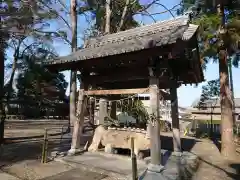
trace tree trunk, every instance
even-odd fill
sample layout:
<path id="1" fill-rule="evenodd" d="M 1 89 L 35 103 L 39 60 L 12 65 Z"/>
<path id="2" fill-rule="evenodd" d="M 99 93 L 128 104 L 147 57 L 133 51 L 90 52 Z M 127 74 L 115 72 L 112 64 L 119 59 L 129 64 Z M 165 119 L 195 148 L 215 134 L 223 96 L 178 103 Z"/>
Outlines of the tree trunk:
<path id="1" fill-rule="evenodd" d="M 111 10 L 110 6 L 111 4 L 111 0 L 106 0 L 106 17 L 105 32 L 106 34 L 110 33 L 110 25 L 111 21 L 110 23 L 111 15 Z"/>
<path id="2" fill-rule="evenodd" d="M 9 101 L 11 97 L 11 93 L 13 88 L 13 82 L 16 70 L 17 63 L 18 57 L 18 52 L 17 55 L 14 56 L 14 58 L 12 66 L 12 71 L 9 82 L 8 83 L 7 92 L 6 103 L 8 112 L 10 107 L 10 105 L 9 107 L 10 103 Z M 18 49 L 17 51 L 19 51 Z M 6 113 L 8 113 L 7 111 Z"/>
<path id="3" fill-rule="evenodd" d="M 220 50 L 219 55 L 219 63 L 220 83 L 220 90 L 221 110 L 221 154 L 225 157 L 235 157 L 236 152 L 236 148 L 234 143 L 233 132 L 233 117 L 232 113 L 233 105 L 231 93 L 229 86 L 227 59 L 226 51 L 224 50 Z"/>
<path id="4" fill-rule="evenodd" d="M 70 88 L 70 122 L 69 124 L 73 125 L 73 124 L 76 120 L 76 95 L 77 91 L 76 76 L 77 75 L 76 71 L 71 71 Z M 71 43 L 72 49 L 73 54 L 77 49 L 77 18 L 76 5 L 76 0 L 71 0 L 71 13 L 72 31 L 72 45 Z"/>
<path id="5" fill-rule="evenodd" d="M 233 136 L 233 118 L 232 113 L 233 103 L 231 93 L 229 86 L 228 69 L 227 54 L 226 50 L 224 46 L 221 46 L 219 52 L 219 69 L 220 83 L 220 87 L 221 119 L 221 152 L 222 156 L 227 157 L 225 158 L 231 159 L 236 157 L 236 149 Z M 225 28 L 225 17 L 223 4 L 219 4 L 221 5 L 218 5 L 218 13 L 221 17 L 221 25 L 220 30 Z"/>
<path id="6" fill-rule="evenodd" d="M 84 124 L 84 115 L 86 108 L 86 99 L 84 93 L 84 85 L 82 84 L 81 83 L 78 97 L 77 114 L 77 119 L 74 123 L 72 138 L 71 148 L 68 153 L 73 155 L 77 153 L 80 149 L 81 138 L 83 126 Z"/>
<path id="7" fill-rule="evenodd" d="M 70 117 L 69 122 L 70 120 L 69 125 L 71 125 L 71 127 L 76 120 L 76 95 L 77 91 L 76 78 L 76 71 L 71 71 L 70 76 Z"/>
<path id="8" fill-rule="evenodd" d="M 118 31 L 121 31 L 122 26 L 123 27 L 127 12 L 129 4 L 130 4 L 130 0 L 126 0 L 126 2 L 122 13 L 121 20 L 119 24 Z"/>
<path id="9" fill-rule="evenodd" d="M 233 81 L 232 66 L 232 62 L 231 58 L 228 65 L 229 67 L 228 66 L 229 70 L 229 77 L 230 87 L 232 95 L 233 105 L 233 114 L 232 112 L 233 116 L 233 119 L 234 125 L 236 120 L 235 115 L 235 99 L 234 92 Z"/>
<path id="10" fill-rule="evenodd" d="M 79 133 L 81 128 L 76 116 L 76 95 L 77 91 L 76 76 L 77 75 L 76 71 L 71 71 L 70 92 L 70 122 L 69 124 L 73 125 L 72 139 L 72 143 L 71 148 L 69 151 L 69 154 L 75 154 L 77 149 L 80 147 L 80 142 Z M 77 49 L 77 12 L 76 7 L 77 3 L 76 0 L 71 0 L 71 13 L 72 31 L 72 44 L 71 44 L 73 54 Z"/>
<path id="11" fill-rule="evenodd" d="M 2 100 L 3 102 L 4 88 L 4 48 L 3 39 L 1 36 L 0 41 L 0 144 L 2 144 L 4 140 L 4 129 L 5 113 L 3 104 Z"/>

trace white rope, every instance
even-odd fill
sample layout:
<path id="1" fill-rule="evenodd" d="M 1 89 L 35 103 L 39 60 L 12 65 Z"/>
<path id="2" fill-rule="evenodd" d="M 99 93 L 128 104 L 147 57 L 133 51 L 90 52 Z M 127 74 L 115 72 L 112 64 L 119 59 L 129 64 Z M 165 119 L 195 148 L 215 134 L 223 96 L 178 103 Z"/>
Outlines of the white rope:
<path id="1" fill-rule="evenodd" d="M 149 92 L 149 87 L 143 91 L 133 95 L 128 95 L 130 96 L 121 99 L 113 100 L 108 100 L 108 102 L 117 102 L 126 100 L 131 99 L 135 97 L 138 97 L 139 94 L 143 94 L 147 92 Z M 87 95 L 85 96 L 90 97 L 94 99 L 96 101 L 98 101 L 102 98 L 96 98 L 92 96 Z"/>

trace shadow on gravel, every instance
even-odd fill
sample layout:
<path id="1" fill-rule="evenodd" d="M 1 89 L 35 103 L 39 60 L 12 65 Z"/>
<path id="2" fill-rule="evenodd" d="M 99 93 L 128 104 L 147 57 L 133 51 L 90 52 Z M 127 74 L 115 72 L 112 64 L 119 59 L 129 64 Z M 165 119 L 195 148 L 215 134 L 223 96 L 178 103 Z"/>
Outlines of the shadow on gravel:
<path id="1" fill-rule="evenodd" d="M 20 161 L 29 160 L 37 160 L 41 161 L 41 159 L 43 140 L 41 139 L 37 140 L 30 140 L 23 142 L 14 143 L 8 144 L 2 146 L 0 152 L 0 166 L 2 167 L 7 166 Z M 59 148 L 60 144 L 59 140 L 54 139 L 50 139 L 48 143 L 48 155 L 50 155 L 50 152 L 54 151 L 54 150 Z M 69 148 L 71 141 L 71 139 L 63 139 L 61 145 L 62 147 Z"/>
<path id="2" fill-rule="evenodd" d="M 228 178 L 229 177 L 233 180 L 239 180 L 240 178 L 240 163 L 235 163 L 227 165 L 235 171 L 236 172 L 230 172 L 223 168 L 219 167 L 219 166 L 212 163 L 201 158 L 200 157 L 200 161 L 203 163 L 205 163 L 221 171 L 222 171 L 227 174 Z"/>
<path id="3" fill-rule="evenodd" d="M 39 159 L 40 162 L 41 160 L 42 149 L 43 143 L 43 138 L 33 139 L 34 138 L 30 139 L 26 139 L 22 140 L 12 143 L 2 145 L 0 151 L 0 167 L 7 166 L 12 164 L 18 162 L 26 160 L 35 160 Z M 48 157 L 50 157 L 52 152 L 56 152 L 57 151 L 61 152 L 65 152 L 69 150 L 71 146 L 71 134 L 64 134 L 61 138 L 61 136 L 49 136 L 48 140 L 47 151 Z M 81 146 L 85 146 L 86 142 L 90 140 L 92 136 L 90 135 L 86 135 L 81 138 Z"/>

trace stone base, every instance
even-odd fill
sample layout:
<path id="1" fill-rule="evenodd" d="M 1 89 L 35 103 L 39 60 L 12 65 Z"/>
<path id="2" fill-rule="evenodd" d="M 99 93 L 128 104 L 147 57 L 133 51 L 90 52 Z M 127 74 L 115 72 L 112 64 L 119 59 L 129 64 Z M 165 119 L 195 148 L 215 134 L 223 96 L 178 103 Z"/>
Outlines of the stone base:
<path id="1" fill-rule="evenodd" d="M 67 155 L 72 156 L 77 154 L 83 151 L 80 149 L 70 149 L 67 154 Z"/>
<path id="2" fill-rule="evenodd" d="M 172 153 L 172 155 L 179 157 L 180 157 L 185 154 L 182 153 L 184 152 L 179 151 L 170 152 Z"/>
<path id="3" fill-rule="evenodd" d="M 164 166 L 160 165 L 155 165 L 150 163 L 149 165 L 148 163 L 148 166 L 147 171 L 156 172 L 156 173 L 160 173 L 164 170 Z"/>
<path id="4" fill-rule="evenodd" d="M 168 180 L 168 178 L 164 176 L 161 172 L 159 172 L 147 171 L 149 170 L 145 171 L 143 176 L 139 177 L 139 180 Z"/>
<path id="5" fill-rule="evenodd" d="M 163 166 L 156 166 L 149 164 L 147 170 L 140 176 L 139 180 L 184 180 L 191 179 L 194 174 L 197 170 L 198 169 L 199 161 L 198 157 L 188 152 L 171 152 L 167 153 L 164 153 L 166 155 L 161 157 L 163 161 L 163 158 L 167 158 L 166 163 L 164 164 L 164 168 Z M 164 157 L 168 155 L 170 155 L 168 157 Z M 163 151 L 162 154 L 163 155 Z"/>

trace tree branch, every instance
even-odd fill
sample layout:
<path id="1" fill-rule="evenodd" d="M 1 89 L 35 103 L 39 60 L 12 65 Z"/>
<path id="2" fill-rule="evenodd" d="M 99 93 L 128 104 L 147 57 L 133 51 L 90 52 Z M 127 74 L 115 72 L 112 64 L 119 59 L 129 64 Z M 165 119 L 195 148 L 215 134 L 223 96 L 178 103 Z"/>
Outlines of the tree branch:
<path id="1" fill-rule="evenodd" d="M 60 37 L 64 40 L 70 45 L 71 45 L 71 42 L 66 38 L 62 36 L 62 35 L 55 31 L 47 31 L 47 32 L 39 30 L 33 30 L 39 33 L 48 34 L 54 34 Z"/>
<path id="2" fill-rule="evenodd" d="M 128 7 L 130 3 L 130 0 L 126 0 L 126 1 L 122 14 L 120 23 L 118 29 L 117 27 L 117 31 L 121 31 L 121 29 L 124 23 L 124 21 L 126 17 Z"/>
<path id="3" fill-rule="evenodd" d="M 65 4 L 62 0 L 58 0 L 58 1 L 60 4 L 65 10 L 69 15 L 70 13 L 70 12 L 66 5 Z"/>
<path id="4" fill-rule="evenodd" d="M 170 13 L 172 16 L 173 17 L 175 17 L 171 11 L 170 9 L 169 9 L 164 5 L 160 3 L 156 3 L 158 2 L 154 3 L 161 6 L 165 9 L 166 9 L 166 11 Z"/>
<path id="5" fill-rule="evenodd" d="M 111 7 L 110 9 L 111 0 L 106 0 L 106 8 L 105 6 L 106 10 L 106 20 L 105 29 L 105 33 L 110 33 L 110 25 L 111 21 L 110 23 L 111 13 Z"/>
<path id="6" fill-rule="evenodd" d="M 150 17 L 155 23 L 157 22 L 153 16 L 153 15 L 146 11 L 144 12 L 145 13 L 141 12 L 135 14 L 141 14 L 141 15 Z"/>
<path id="7" fill-rule="evenodd" d="M 174 16 L 171 11 L 175 9 L 177 6 L 181 5 L 181 3 L 179 3 L 175 5 L 171 8 L 169 9 L 164 5 L 158 2 L 161 0 L 154 0 L 153 2 L 149 4 L 145 7 L 144 8 L 139 10 L 137 13 L 140 14 L 142 12 L 146 12 L 152 5 L 156 4 L 161 6 L 165 9 L 167 10 L 157 13 L 150 14 L 152 15 L 156 15 L 165 13 L 169 12 L 174 18 Z"/>
<path id="8" fill-rule="evenodd" d="M 65 18 L 63 18 L 60 14 L 55 11 L 52 12 L 56 15 L 58 16 L 56 17 L 58 17 L 63 20 L 63 21 L 67 26 L 69 29 L 70 31 L 71 29 L 71 27 Z M 53 10 L 53 8 L 52 8 L 42 1 L 41 2 L 42 4 L 50 10 Z M 61 0 L 57 0 L 59 1 Z"/>

